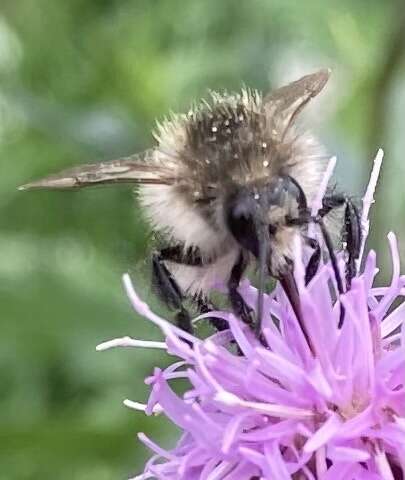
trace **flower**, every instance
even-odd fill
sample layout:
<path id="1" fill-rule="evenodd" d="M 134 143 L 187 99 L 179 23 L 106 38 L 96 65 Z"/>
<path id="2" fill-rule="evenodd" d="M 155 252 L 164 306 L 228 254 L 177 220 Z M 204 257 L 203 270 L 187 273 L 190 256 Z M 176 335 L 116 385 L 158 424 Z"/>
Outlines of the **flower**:
<path id="1" fill-rule="evenodd" d="M 163 348 L 178 359 L 166 369 L 156 368 L 146 382 L 152 388 L 147 405 L 126 400 L 125 405 L 148 414 L 164 414 L 183 431 L 174 449 L 164 450 L 141 432 L 138 438 L 155 453 L 136 480 L 152 478 L 170 480 L 249 480 L 337 480 L 342 479 L 397 480 L 405 478 L 405 302 L 396 307 L 396 300 L 405 294 L 405 276 L 400 275 L 399 255 L 395 235 L 391 232 L 388 236 L 393 268 L 391 284 L 380 288 L 372 286 L 377 273 L 375 252 L 369 251 L 361 272 L 353 279 L 351 287 L 340 299 L 345 311 L 343 327 L 338 329 L 340 307 L 330 286 L 334 279 L 330 264 L 326 261 L 309 284 L 305 287 L 298 245 L 295 276 L 299 291 L 305 336 L 281 287 L 265 296 L 262 334 L 266 342 L 259 341 L 251 329 L 231 312 L 213 312 L 197 317 L 196 322 L 208 316 L 215 316 L 228 322 L 229 329 L 200 340 L 154 314 L 138 297 L 128 275 L 124 275 L 125 288 L 135 310 L 160 328 L 165 338 L 165 342 L 148 342 L 127 337 L 100 344 L 99 351 L 114 346 Z M 365 196 L 362 220 L 364 231 L 368 232 L 367 218 L 382 157 L 381 151 L 376 159 L 371 181 Z M 239 291 L 250 307 L 256 308 L 257 290 L 245 280 Z M 170 384 L 178 378 L 188 379 L 189 389 L 181 396 L 177 395 Z"/>

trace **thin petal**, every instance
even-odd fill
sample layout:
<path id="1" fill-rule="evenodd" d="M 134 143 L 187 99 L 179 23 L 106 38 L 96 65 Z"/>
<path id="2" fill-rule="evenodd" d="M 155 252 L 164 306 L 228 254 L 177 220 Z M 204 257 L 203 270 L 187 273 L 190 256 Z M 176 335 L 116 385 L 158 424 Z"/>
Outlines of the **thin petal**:
<path id="1" fill-rule="evenodd" d="M 314 434 L 306 443 L 304 446 L 304 452 L 308 453 L 313 452 L 317 450 L 328 442 L 339 430 L 341 426 L 342 422 L 338 415 L 332 414 L 326 421 Z"/>
<path id="2" fill-rule="evenodd" d="M 374 457 L 377 468 L 381 476 L 381 480 L 395 480 L 394 476 L 384 451 L 377 451 L 376 455 Z"/>
<path id="3" fill-rule="evenodd" d="M 329 446 L 327 453 L 328 458 L 334 462 L 363 462 L 367 461 L 370 457 L 370 455 L 367 451 L 356 448 L 340 446 Z"/>
<path id="4" fill-rule="evenodd" d="M 396 308 L 393 312 L 384 319 L 381 324 L 381 337 L 384 338 L 389 335 L 393 332 L 404 323 L 405 319 L 405 301 L 400 306 Z"/>

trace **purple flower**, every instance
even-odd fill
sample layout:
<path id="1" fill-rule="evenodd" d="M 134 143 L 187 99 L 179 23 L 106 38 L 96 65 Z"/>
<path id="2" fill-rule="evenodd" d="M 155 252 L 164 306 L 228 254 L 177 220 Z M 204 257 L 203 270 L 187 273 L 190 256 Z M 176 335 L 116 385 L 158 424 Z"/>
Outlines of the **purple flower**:
<path id="1" fill-rule="evenodd" d="M 295 274 L 309 345 L 282 289 L 278 287 L 264 299 L 263 332 L 266 348 L 248 327 L 230 312 L 216 312 L 200 316 L 195 322 L 212 315 L 228 321 L 229 329 L 204 339 L 194 337 L 154 314 L 136 295 L 128 275 L 124 276 L 124 284 L 135 310 L 161 328 L 165 342 L 146 342 L 127 337 L 100 344 L 99 351 L 114 346 L 163 348 L 178 359 L 166 369 L 155 368 L 153 375 L 145 380 L 152 390 L 147 405 L 125 400 L 127 406 L 153 414 L 164 414 L 184 432 L 174 449 L 166 451 L 141 432 L 139 437 L 155 454 L 148 462 L 138 480 L 152 478 L 171 480 L 237 480 L 241 479 L 292 480 L 403 479 L 405 475 L 405 302 L 396 307 L 398 297 L 405 296 L 405 277 L 400 275 L 399 257 L 395 234 L 389 233 L 388 238 L 392 261 L 392 279 L 389 286 L 379 288 L 372 286 L 377 273 L 375 252 L 369 252 L 361 272 L 353 279 L 351 287 L 340 299 L 345 311 L 343 327 L 338 329 L 340 307 L 330 286 L 335 281 L 331 266 L 326 261 L 306 288 L 298 243 Z M 367 217 L 377 177 L 376 170 L 364 199 L 363 220 L 364 232 L 368 231 Z M 257 302 L 257 290 L 246 281 L 239 287 L 245 301 L 254 309 Z M 188 380 L 189 388 L 181 397 L 175 393 L 171 385 L 178 377 Z M 235 351 L 234 342 L 239 346 L 239 352 Z"/>

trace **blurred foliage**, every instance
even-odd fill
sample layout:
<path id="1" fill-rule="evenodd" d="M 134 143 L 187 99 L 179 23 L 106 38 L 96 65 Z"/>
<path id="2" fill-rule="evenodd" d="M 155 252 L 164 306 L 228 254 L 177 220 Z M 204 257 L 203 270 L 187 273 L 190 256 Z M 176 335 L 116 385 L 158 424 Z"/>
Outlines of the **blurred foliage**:
<path id="1" fill-rule="evenodd" d="M 374 211 L 372 244 L 385 251 L 385 233 L 393 227 L 404 240 L 404 141 L 402 130 L 405 109 L 404 48 L 405 25 L 402 1 L 344 0 L 339 2 L 275 0 L 232 1 L 196 0 L 187 2 L 179 0 L 1 0 L 0 12 L 0 299 L 2 307 L 2 346 L 0 350 L 0 479 L 119 479 L 139 470 L 148 453 L 136 440 L 135 433 L 141 430 L 170 446 L 176 435 L 161 419 L 146 419 L 121 407 L 123 397 L 145 401 L 147 392 L 142 379 L 151 372 L 153 363 L 162 364 L 168 360 L 148 351 L 112 351 L 97 355 L 94 346 L 102 340 L 126 334 L 155 339 L 160 335 L 132 312 L 121 289 L 120 274 L 133 269 L 137 287 L 150 299 L 143 268 L 134 267 L 144 262 L 149 246 L 147 228 L 129 188 L 92 190 L 75 193 L 16 192 L 17 185 L 70 165 L 127 154 L 150 146 L 154 118 L 187 108 L 192 99 L 206 94 L 208 88 L 238 88 L 243 84 L 264 90 L 322 66 L 331 66 L 335 72 L 327 90 L 311 109 L 309 120 L 331 153 L 339 155 L 338 182 L 356 196 L 360 196 L 377 146 L 386 148 L 386 161 Z M 389 274 L 389 267 L 383 269 L 382 278 Z"/>

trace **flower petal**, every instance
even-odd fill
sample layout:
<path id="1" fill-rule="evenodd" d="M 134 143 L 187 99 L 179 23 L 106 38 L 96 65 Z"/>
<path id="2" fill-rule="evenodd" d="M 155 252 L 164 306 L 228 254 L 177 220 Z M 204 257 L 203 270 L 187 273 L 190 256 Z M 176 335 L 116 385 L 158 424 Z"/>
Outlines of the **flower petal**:
<path id="1" fill-rule="evenodd" d="M 304 447 L 304 452 L 308 453 L 313 452 L 317 450 L 328 442 L 339 430 L 341 426 L 342 422 L 338 415 L 332 414 L 326 421 L 313 435 L 306 443 Z"/>

